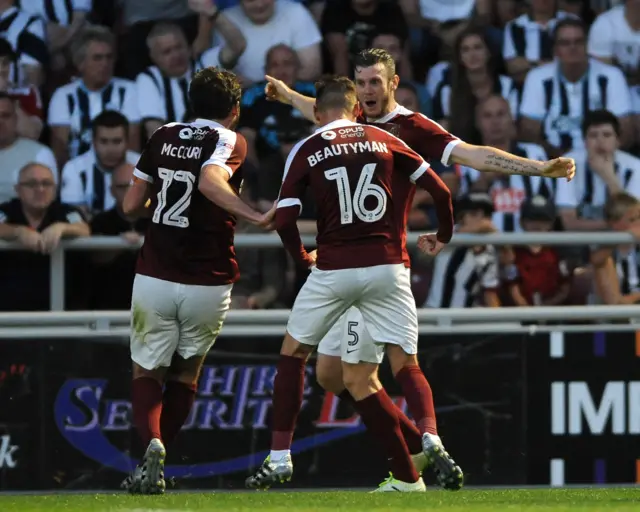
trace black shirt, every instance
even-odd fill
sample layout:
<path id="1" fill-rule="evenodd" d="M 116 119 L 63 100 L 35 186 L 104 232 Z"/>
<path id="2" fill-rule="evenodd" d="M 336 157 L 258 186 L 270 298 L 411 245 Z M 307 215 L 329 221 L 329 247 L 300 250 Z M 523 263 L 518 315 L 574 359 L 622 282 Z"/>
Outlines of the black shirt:
<path id="1" fill-rule="evenodd" d="M 1 251 L 0 256 L 0 280 L 3 284 L 3 290 L 11 290 L 10 294 L 0 294 L 0 311 L 26 311 L 33 310 L 38 311 L 49 310 L 50 306 L 50 256 L 29 251 Z M 76 223 L 84 221 L 82 213 L 73 206 L 55 201 L 47 211 L 41 223 L 36 229 L 40 233 L 53 224 L 61 222 L 68 223 Z M 19 198 L 0 204 L 0 223 L 22 226 L 29 226 Z"/>

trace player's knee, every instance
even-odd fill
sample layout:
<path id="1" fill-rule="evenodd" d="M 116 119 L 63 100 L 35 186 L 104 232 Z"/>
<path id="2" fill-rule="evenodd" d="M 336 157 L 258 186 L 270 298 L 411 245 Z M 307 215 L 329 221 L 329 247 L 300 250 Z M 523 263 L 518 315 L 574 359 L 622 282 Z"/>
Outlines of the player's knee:
<path id="1" fill-rule="evenodd" d="M 173 358 L 171 366 L 168 370 L 166 380 L 169 380 L 183 383 L 189 385 L 196 385 L 197 383 L 204 359 L 204 356 L 195 356 L 186 359 L 177 354 Z"/>
<path id="2" fill-rule="evenodd" d="M 168 368 L 162 367 L 154 369 L 147 369 L 133 362 L 132 377 L 133 380 L 141 378 L 150 378 L 156 380 L 161 383 L 163 383 L 167 369 Z"/>
<path id="3" fill-rule="evenodd" d="M 316 377 L 318 382 L 323 389 L 336 395 L 339 395 L 345 388 L 342 372 L 342 367 L 340 358 L 335 356 L 329 356 L 318 354 L 316 365 Z"/>
<path id="4" fill-rule="evenodd" d="M 294 338 L 287 332 L 283 341 L 280 353 L 282 355 L 293 357 L 301 358 L 306 360 L 310 356 L 313 351 L 314 347 L 313 346 L 301 343 Z"/>
<path id="5" fill-rule="evenodd" d="M 351 364 L 343 363 L 343 378 L 345 387 L 356 400 L 361 400 L 374 393 L 382 387 L 378 379 L 376 370 L 377 366 L 369 363 Z"/>
<path id="6" fill-rule="evenodd" d="M 416 354 L 407 354 L 401 346 L 389 344 L 387 347 L 387 357 L 389 361 L 392 372 L 394 376 L 404 367 L 418 365 L 417 356 Z"/>

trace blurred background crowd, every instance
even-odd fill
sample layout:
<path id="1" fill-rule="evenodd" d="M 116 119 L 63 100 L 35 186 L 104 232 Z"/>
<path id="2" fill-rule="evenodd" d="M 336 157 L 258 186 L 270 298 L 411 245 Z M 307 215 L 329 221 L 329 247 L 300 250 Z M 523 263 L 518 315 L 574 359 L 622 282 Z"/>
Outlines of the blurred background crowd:
<path id="1" fill-rule="evenodd" d="M 403 106 L 431 117 L 467 142 L 490 145 L 541 161 L 566 154 L 576 159 L 577 175 L 573 182 L 482 173 L 468 167 L 432 165 L 454 192 L 458 233 L 629 230 L 640 235 L 640 83 L 640 0 L 92 0 L 0 0 L 0 238 L 21 243 L 24 251 L 0 251 L 0 311 L 49 309 L 49 255 L 64 237 L 117 236 L 133 246 L 139 243 L 147 221 L 126 219 L 120 208 L 140 152 L 151 132 L 166 122 L 191 120 L 187 98 L 190 76 L 204 66 L 222 66 L 239 74 L 244 88 L 239 129 L 249 146 L 243 194 L 259 209 L 266 210 L 277 196 L 285 161 L 292 146 L 314 128 L 296 109 L 265 100 L 263 76 L 269 73 L 303 94 L 314 95 L 314 80 L 326 71 L 352 76 L 351 57 L 366 47 L 384 48 L 395 57 L 401 84 L 395 99 Z M 640 302 L 640 257 L 635 246 L 604 248 L 591 245 L 560 250 L 545 246 L 449 248 L 433 261 L 414 253 L 412 262 L 415 299 L 420 307 L 487 307 L 600 303 L 615 304 Z M 135 250 L 105 250 L 67 253 L 66 309 L 128 309 L 136 255 Z M 306 274 L 293 266 L 281 248 L 237 250 L 242 277 L 234 288 L 233 308 L 289 308 Z M 418 190 L 409 219 L 410 231 L 426 231 L 436 229 L 431 196 Z M 303 234 L 315 234 L 314 207 L 308 202 L 298 223 Z M 251 227 L 238 225 L 238 232 L 251 232 Z"/>

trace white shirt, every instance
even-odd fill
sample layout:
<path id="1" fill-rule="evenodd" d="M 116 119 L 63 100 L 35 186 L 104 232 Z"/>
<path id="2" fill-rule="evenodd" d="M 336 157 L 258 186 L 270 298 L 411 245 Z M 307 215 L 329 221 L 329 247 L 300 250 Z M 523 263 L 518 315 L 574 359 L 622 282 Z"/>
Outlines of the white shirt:
<path id="1" fill-rule="evenodd" d="M 119 78 L 113 78 L 107 86 L 99 91 L 89 91 L 84 85 L 82 80 L 77 80 L 59 88 L 54 92 L 49 106 L 47 123 L 51 126 L 66 126 L 70 128 L 69 147 L 69 153 L 72 158 L 90 149 L 92 144 L 91 121 L 104 110 L 114 110 L 123 114 L 131 124 L 139 124 L 140 116 L 136 87 L 134 82 Z"/>
<path id="2" fill-rule="evenodd" d="M 265 69 L 265 59 L 268 49 L 279 44 L 285 44 L 297 51 L 322 42 L 322 36 L 316 23 L 309 11 L 302 5 L 285 0 L 277 0 L 273 17 L 267 22 L 261 25 L 255 25 L 244 13 L 240 5 L 224 10 L 225 14 L 242 32 L 247 42 L 246 48 L 234 69 L 236 73 L 254 82 L 264 81 Z M 217 46 L 218 41 L 214 41 Z"/>
<path id="3" fill-rule="evenodd" d="M 27 66 L 42 66 L 47 58 L 47 49 L 44 23 L 38 16 L 29 14 L 12 6 L 0 15 L 0 36 L 10 43 L 17 57 L 17 61 L 12 66 L 12 82 L 22 85 L 22 67 Z"/>
<path id="4" fill-rule="evenodd" d="M 505 25 L 502 53 L 505 60 L 512 59 L 518 57 L 523 57 L 530 62 L 538 62 L 542 60 L 549 60 L 552 56 L 552 34 L 556 25 L 560 20 L 571 17 L 575 18 L 574 15 L 562 11 L 558 11 L 555 16 L 545 26 L 531 19 L 530 14 L 524 14 L 509 22 Z"/>
<path id="5" fill-rule="evenodd" d="M 92 0 L 21 0 L 20 4 L 20 8 L 27 13 L 32 15 L 36 15 L 47 21 L 60 24 L 62 26 L 69 26 L 72 21 L 73 12 L 79 11 L 89 13 L 92 8 Z"/>
<path id="6" fill-rule="evenodd" d="M 586 149 L 578 149 L 570 152 L 564 156 L 574 159 L 576 164 L 576 175 L 572 181 L 562 180 L 557 180 L 556 203 L 559 208 L 569 208 L 574 209 L 584 205 L 593 211 L 593 215 L 586 215 L 589 217 L 602 218 L 602 211 L 607 199 L 607 188 L 601 177 L 588 169 L 588 158 Z M 621 151 L 616 151 L 615 158 L 616 174 L 621 184 L 626 192 L 640 198 L 640 159 L 628 153 Z"/>
<path id="7" fill-rule="evenodd" d="M 58 178 L 58 171 L 55 157 L 51 149 L 33 140 L 24 138 L 19 138 L 10 147 L 0 150 L 0 203 L 5 202 L 16 196 L 14 187 L 18 180 L 20 169 L 25 165 L 31 162 L 39 163 L 51 169 L 56 183 Z"/>
<path id="8" fill-rule="evenodd" d="M 429 69 L 426 80 L 426 87 L 428 92 L 431 97 L 435 97 L 436 90 L 439 84 L 444 80 L 448 70 L 450 69 L 450 63 L 446 61 L 439 62 Z"/>
<path id="9" fill-rule="evenodd" d="M 573 149 L 583 147 L 582 124 L 586 106 L 589 110 L 606 109 L 618 117 L 623 117 L 631 114 L 631 95 L 625 76 L 619 68 L 591 59 L 587 73 L 581 80 L 575 83 L 569 83 L 560 75 L 559 64 L 554 62 L 535 68 L 527 74 L 520 106 L 520 116 L 542 122 L 545 136 L 549 143 L 560 148 L 565 144 Z"/>
<path id="10" fill-rule="evenodd" d="M 626 71 L 636 71 L 640 66 L 640 31 L 635 31 L 630 27 L 625 18 L 625 5 L 619 5 L 599 15 L 592 25 L 589 33 L 588 48 L 589 54 L 594 57 L 613 59 Z"/>
<path id="11" fill-rule="evenodd" d="M 105 211 L 114 207 L 115 200 L 110 191 L 112 177 L 111 172 L 106 172 L 100 168 L 94 151 L 90 150 L 66 163 L 62 171 L 62 184 L 60 194 L 61 201 L 68 204 L 86 207 L 91 211 L 97 210 L 94 206 L 98 203 L 102 206 L 98 211 Z M 127 151 L 125 159 L 129 163 L 136 166 L 141 154 L 132 151 Z M 104 196 L 100 198 L 96 197 L 96 184 L 94 180 L 99 177 L 103 178 L 102 187 L 103 185 Z"/>

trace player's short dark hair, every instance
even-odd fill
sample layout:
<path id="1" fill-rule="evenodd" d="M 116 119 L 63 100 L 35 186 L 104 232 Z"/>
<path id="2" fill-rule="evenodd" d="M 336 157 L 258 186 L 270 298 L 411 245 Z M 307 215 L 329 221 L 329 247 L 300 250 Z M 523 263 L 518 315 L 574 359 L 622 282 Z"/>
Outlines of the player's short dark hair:
<path id="1" fill-rule="evenodd" d="M 569 18 L 565 18 L 559 21 L 556 25 L 553 31 L 552 36 L 552 40 L 554 47 L 557 42 L 558 35 L 562 29 L 569 27 L 577 28 L 581 30 L 586 37 L 587 31 L 587 27 L 585 23 L 580 19 L 571 17 Z"/>
<path id="2" fill-rule="evenodd" d="M 634 196 L 625 192 L 619 192 L 609 197 L 605 205 L 604 214 L 605 219 L 609 222 L 614 222 L 620 220 L 630 208 L 635 207 L 640 204 L 640 201 Z"/>
<path id="3" fill-rule="evenodd" d="M 586 134 L 589 128 L 593 126 L 610 125 L 612 126 L 617 136 L 620 137 L 620 127 L 618 118 L 614 114 L 607 110 L 602 109 L 588 112 L 583 119 L 582 128 L 583 137 L 586 137 Z"/>
<path id="4" fill-rule="evenodd" d="M 125 133 L 128 134 L 129 130 L 129 121 L 124 115 L 119 112 L 112 110 L 105 110 L 93 119 L 92 124 L 92 133 L 95 138 L 98 128 L 102 127 L 109 128 L 113 128 L 120 127 L 124 128 Z"/>
<path id="5" fill-rule="evenodd" d="M 234 106 L 239 104 L 242 92 L 240 83 L 233 72 L 212 67 L 208 67 L 199 71 L 193 76 L 189 88 L 189 99 L 194 117 L 215 120 L 222 120 L 229 116 Z"/>
<path id="6" fill-rule="evenodd" d="M 362 51 L 357 54 L 354 60 L 354 66 L 356 71 L 360 68 L 365 68 L 377 65 L 378 64 L 382 64 L 386 70 L 389 79 L 392 79 L 396 73 L 396 65 L 392 56 L 385 50 L 377 48 L 370 48 Z"/>
<path id="7" fill-rule="evenodd" d="M 346 111 L 351 111 L 354 107 L 357 101 L 356 87 L 352 80 L 343 76 L 331 75 L 327 75 L 318 80 L 315 84 L 316 94 L 316 106 L 319 111 L 325 111 L 335 109 L 342 109 Z"/>
<path id="8" fill-rule="evenodd" d="M 15 60 L 15 53 L 12 46 L 11 45 L 6 39 L 2 38 L 0 38 L 0 57 L 10 57 L 11 61 Z"/>

